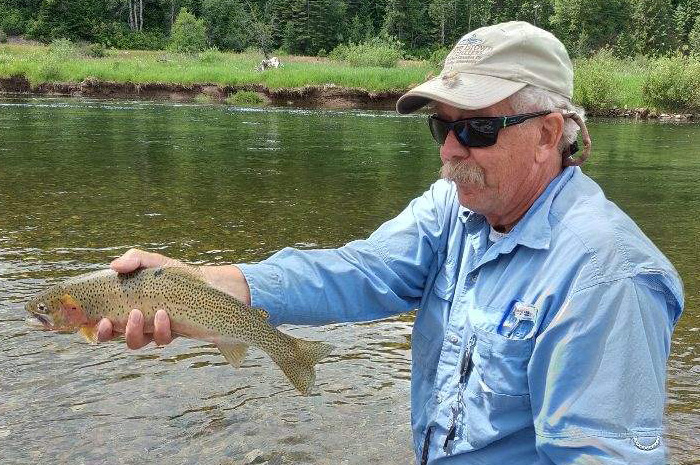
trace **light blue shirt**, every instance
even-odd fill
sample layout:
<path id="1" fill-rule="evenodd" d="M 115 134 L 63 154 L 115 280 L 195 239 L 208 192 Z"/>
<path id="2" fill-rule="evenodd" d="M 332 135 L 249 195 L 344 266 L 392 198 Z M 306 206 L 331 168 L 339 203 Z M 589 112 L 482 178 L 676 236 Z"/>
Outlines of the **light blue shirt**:
<path id="1" fill-rule="evenodd" d="M 412 428 L 417 462 L 441 464 L 665 464 L 665 447 L 662 440 L 666 371 L 672 332 L 683 307 L 682 282 L 670 263 L 629 217 L 605 197 L 600 187 L 578 168 L 568 167 L 554 180 L 507 236 L 489 241 L 490 227 L 483 217 L 459 205 L 454 184 L 441 180 L 365 240 L 354 241 L 336 250 L 282 250 L 259 264 L 240 265 L 251 289 L 252 305 L 268 309 L 272 323 L 312 324 L 374 320 L 418 308 L 412 336 Z"/>

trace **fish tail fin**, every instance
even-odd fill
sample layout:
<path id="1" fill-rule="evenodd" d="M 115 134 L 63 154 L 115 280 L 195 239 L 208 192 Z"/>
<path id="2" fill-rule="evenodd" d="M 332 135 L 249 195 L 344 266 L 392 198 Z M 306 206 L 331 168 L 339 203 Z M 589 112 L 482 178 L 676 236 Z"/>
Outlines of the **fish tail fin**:
<path id="1" fill-rule="evenodd" d="M 309 341 L 286 336 L 291 346 L 292 351 L 281 351 L 275 354 L 270 354 L 272 358 L 278 365 L 293 385 L 301 394 L 306 396 L 310 395 L 311 391 L 315 382 L 315 371 L 314 366 L 321 360 L 330 354 L 334 347 L 328 344 L 316 341 Z"/>

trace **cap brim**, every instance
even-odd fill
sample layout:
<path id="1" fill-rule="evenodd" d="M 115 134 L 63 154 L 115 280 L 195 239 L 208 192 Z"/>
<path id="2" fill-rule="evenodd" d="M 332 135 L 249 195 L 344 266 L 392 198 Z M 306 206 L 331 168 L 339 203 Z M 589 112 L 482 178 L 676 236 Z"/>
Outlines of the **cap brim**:
<path id="1" fill-rule="evenodd" d="M 409 114 L 421 108 L 432 101 L 438 101 L 458 108 L 471 110 L 486 108 L 510 96 L 527 85 L 526 83 L 512 81 L 491 76 L 464 73 L 460 73 L 451 78 L 436 77 L 410 90 L 397 100 L 396 109 L 399 114 Z"/>

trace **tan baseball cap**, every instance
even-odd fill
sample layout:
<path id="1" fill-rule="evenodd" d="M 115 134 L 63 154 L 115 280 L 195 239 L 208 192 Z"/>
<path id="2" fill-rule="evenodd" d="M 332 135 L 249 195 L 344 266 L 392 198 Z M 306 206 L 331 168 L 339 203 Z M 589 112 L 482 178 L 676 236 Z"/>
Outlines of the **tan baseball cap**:
<path id="1" fill-rule="evenodd" d="M 565 47 L 553 34 L 523 21 L 513 21 L 477 29 L 462 37 L 446 58 L 444 67 L 440 75 L 410 90 L 399 99 L 396 106 L 398 113 L 407 114 L 415 111 L 434 100 L 464 109 L 481 109 L 492 105 L 508 97 L 529 84 L 551 91 L 571 99 L 573 91 L 573 67 Z"/>

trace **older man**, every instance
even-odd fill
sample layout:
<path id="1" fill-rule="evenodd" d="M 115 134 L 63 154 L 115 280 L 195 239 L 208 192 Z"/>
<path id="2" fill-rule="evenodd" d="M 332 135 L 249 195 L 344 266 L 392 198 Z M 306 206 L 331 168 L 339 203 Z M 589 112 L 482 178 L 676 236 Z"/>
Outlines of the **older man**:
<path id="1" fill-rule="evenodd" d="M 428 125 L 440 148 L 443 178 L 370 236 L 337 249 L 305 251 L 285 249 L 259 264 L 202 268 L 212 284 L 256 306 L 268 309 L 272 323 L 319 324 L 377 319 L 418 308 L 412 339 L 412 427 L 418 463 L 502 464 L 601 463 L 661 464 L 666 459 L 662 436 L 666 366 L 672 330 L 683 307 L 682 285 L 671 264 L 620 209 L 606 199 L 598 185 L 578 169 L 591 147 L 580 110 L 571 105 L 573 71 L 565 48 L 553 35 L 524 22 L 512 22 L 479 29 L 463 37 L 448 56 L 442 74 L 405 94 L 396 105 L 399 113 L 409 113 L 429 103 L 436 107 Z M 120 272 L 167 263 L 171 259 L 140 251 L 130 251 L 111 265 Z M 147 344 L 141 312 L 133 311 L 126 332 L 127 343 L 132 349 Z M 158 343 L 170 342 L 168 315 L 158 312 L 154 337 Z M 577 127 L 583 128 L 584 154 L 575 159 Z M 103 321 L 98 329 L 102 340 L 111 337 L 111 323 Z"/>

